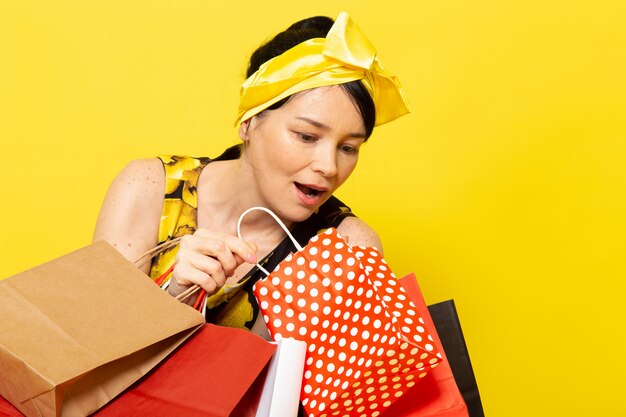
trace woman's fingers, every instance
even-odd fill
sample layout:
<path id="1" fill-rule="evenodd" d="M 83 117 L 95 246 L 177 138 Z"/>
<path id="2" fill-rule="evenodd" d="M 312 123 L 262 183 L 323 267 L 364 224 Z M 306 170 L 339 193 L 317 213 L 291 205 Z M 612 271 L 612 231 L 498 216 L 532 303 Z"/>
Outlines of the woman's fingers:
<path id="1" fill-rule="evenodd" d="M 212 294 L 218 290 L 220 286 L 218 283 L 222 279 L 216 278 L 217 274 L 213 275 L 196 268 L 191 264 L 183 262 L 177 263 L 172 274 L 173 278 L 183 289 L 195 284 L 200 285 L 208 294 Z"/>
<path id="2" fill-rule="evenodd" d="M 210 294 L 214 293 L 225 284 L 227 279 L 234 274 L 238 266 L 245 262 L 256 263 L 256 245 L 245 242 L 236 237 L 222 233 L 199 229 L 195 234 L 184 236 L 181 241 L 179 250 L 176 259 L 176 265 L 173 272 L 173 278 L 177 284 L 177 288 L 182 288 L 197 284 Z"/>
<path id="3" fill-rule="evenodd" d="M 208 273 L 212 273 L 215 268 L 215 260 L 217 260 L 222 271 L 228 276 L 232 274 L 239 264 L 230 250 L 223 240 L 193 235 L 187 238 L 182 238 L 177 258 L 177 261 L 189 263 L 202 270 Z"/>
<path id="4" fill-rule="evenodd" d="M 227 265 L 231 265 L 229 255 L 238 255 L 241 259 L 236 264 L 233 269 L 240 265 L 242 262 L 256 263 L 256 245 L 243 241 L 235 236 L 223 233 L 209 231 L 205 229 L 200 229 L 192 236 L 204 238 L 201 242 L 202 249 L 206 255 L 213 256 L 224 262 L 224 265 L 228 270 Z M 225 257 L 223 260 L 221 256 Z"/>

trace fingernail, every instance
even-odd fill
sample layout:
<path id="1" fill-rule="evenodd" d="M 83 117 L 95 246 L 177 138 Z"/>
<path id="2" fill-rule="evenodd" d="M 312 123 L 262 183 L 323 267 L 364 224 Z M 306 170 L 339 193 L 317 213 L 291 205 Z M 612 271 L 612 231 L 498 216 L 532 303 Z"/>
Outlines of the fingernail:
<path id="1" fill-rule="evenodd" d="M 250 253 L 246 256 L 246 260 L 251 263 L 256 263 L 256 257 L 255 255 Z"/>

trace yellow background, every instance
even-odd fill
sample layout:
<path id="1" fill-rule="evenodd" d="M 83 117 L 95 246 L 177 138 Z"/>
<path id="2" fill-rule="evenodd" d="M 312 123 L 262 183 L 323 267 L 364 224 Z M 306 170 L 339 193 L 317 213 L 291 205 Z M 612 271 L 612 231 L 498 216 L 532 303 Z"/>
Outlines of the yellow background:
<path id="1" fill-rule="evenodd" d="M 4 1 L 0 2 L 0 173 L 1 277 L 5 277 L 85 245 L 90 241 L 99 206 L 110 181 L 128 160 L 168 153 L 214 156 L 238 138 L 233 123 L 247 56 L 264 39 L 302 17 L 348 11 L 380 51 L 384 64 L 401 78 L 414 113 L 377 130 L 363 152 L 358 169 L 338 195 L 382 235 L 388 261 L 399 276 L 414 270 L 428 302 L 456 299 L 487 416 L 612 416 L 623 410 L 625 289 L 626 181 L 626 3 L 619 1 L 420 1 L 246 1 Z"/>

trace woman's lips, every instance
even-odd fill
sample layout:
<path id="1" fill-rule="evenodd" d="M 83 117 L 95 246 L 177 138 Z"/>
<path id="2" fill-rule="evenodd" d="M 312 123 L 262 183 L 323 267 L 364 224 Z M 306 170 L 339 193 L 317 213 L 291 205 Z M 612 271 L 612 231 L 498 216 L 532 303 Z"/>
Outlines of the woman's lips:
<path id="1" fill-rule="evenodd" d="M 318 204 L 321 200 L 323 196 L 328 189 L 325 187 L 320 187 L 315 185 L 307 184 L 301 184 L 296 182 L 295 185 L 297 193 L 301 200 L 307 205 L 313 206 Z"/>

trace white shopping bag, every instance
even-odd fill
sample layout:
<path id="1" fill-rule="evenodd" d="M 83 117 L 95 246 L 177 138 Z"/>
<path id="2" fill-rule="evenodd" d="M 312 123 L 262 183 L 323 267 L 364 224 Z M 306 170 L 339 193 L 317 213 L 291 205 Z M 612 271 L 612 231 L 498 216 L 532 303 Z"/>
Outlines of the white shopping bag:
<path id="1" fill-rule="evenodd" d="M 284 338 L 277 342 L 278 347 L 271 360 L 258 407 L 255 417 L 273 417 L 296 416 L 298 411 L 305 358 L 307 346 L 305 342 L 299 341 L 292 338 Z"/>

